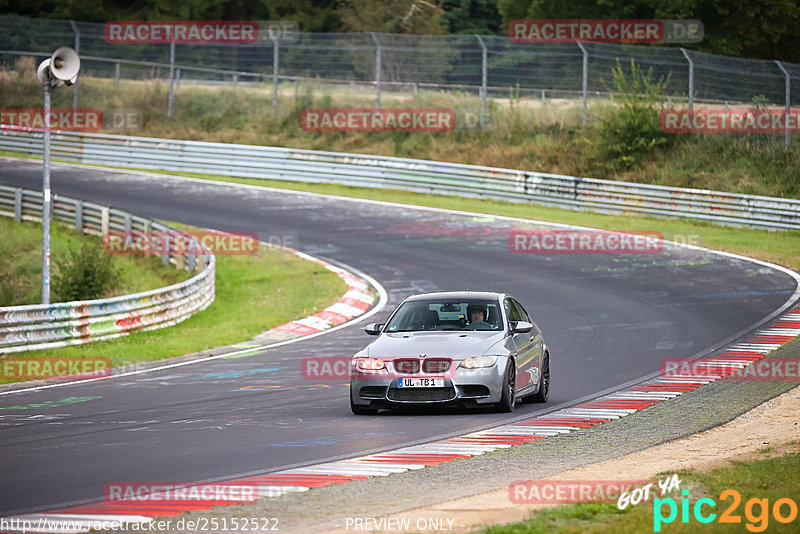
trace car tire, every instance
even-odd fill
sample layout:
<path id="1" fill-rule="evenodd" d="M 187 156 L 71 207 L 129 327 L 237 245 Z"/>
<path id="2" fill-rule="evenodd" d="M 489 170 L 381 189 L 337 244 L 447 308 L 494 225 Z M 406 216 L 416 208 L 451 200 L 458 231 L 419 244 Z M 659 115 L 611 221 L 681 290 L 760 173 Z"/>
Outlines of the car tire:
<path id="1" fill-rule="evenodd" d="M 549 354 L 545 353 L 542 363 L 542 367 L 540 375 L 538 392 L 527 398 L 533 402 L 542 403 L 547 402 L 549 396 L 550 382 L 550 377 Z"/>
<path id="2" fill-rule="evenodd" d="M 515 384 L 516 378 L 516 368 L 513 360 L 509 359 L 507 364 L 503 382 L 501 398 L 500 402 L 496 404 L 497 411 L 503 413 L 509 413 L 513 411 L 515 404 L 516 388 Z"/>
<path id="3" fill-rule="evenodd" d="M 376 415 L 380 409 L 377 408 L 373 408 L 369 406 L 358 405 L 354 403 L 351 395 L 350 400 L 350 405 L 352 413 L 356 415 Z"/>

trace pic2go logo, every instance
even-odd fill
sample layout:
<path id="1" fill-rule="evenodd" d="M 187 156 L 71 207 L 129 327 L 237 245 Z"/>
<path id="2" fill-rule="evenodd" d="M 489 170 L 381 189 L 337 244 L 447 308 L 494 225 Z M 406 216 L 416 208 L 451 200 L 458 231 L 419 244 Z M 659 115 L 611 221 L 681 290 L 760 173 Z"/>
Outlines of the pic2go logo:
<path id="1" fill-rule="evenodd" d="M 777 499 L 770 510 L 769 499 L 750 498 L 744 505 L 744 512 L 746 520 L 745 527 L 749 532 L 763 532 L 768 528 L 769 524 L 770 511 L 775 520 L 785 525 L 792 522 L 798 517 L 798 506 L 796 502 L 788 498 Z M 690 508 L 695 520 L 700 523 L 707 524 L 713 522 L 717 519 L 717 515 L 710 510 L 718 505 L 712 498 L 700 498 L 691 506 L 688 496 L 689 490 L 683 489 L 680 507 L 681 522 L 687 524 L 690 520 Z M 673 498 L 655 498 L 653 502 L 654 512 L 654 532 L 661 532 L 663 524 L 671 524 L 678 518 L 679 506 Z M 731 503 L 719 517 L 718 522 L 738 524 L 742 523 L 742 517 L 735 513 L 742 499 L 739 491 L 728 489 L 721 492 L 719 498 L 722 502 L 731 499 Z M 665 517 L 665 507 L 668 511 Z"/>

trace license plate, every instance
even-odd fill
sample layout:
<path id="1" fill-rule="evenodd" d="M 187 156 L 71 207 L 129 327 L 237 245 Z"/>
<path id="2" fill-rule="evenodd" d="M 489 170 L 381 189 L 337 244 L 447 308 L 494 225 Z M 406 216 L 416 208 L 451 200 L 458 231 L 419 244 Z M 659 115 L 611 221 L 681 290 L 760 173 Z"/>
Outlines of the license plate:
<path id="1" fill-rule="evenodd" d="M 436 387 L 444 387 L 444 378 L 400 378 L 398 381 L 398 388 L 413 388 Z"/>

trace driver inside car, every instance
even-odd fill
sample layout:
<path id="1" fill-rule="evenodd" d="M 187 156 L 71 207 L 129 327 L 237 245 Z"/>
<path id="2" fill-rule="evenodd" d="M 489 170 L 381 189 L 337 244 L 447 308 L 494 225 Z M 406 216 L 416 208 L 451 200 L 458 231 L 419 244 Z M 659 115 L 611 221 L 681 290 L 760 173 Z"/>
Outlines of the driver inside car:
<path id="1" fill-rule="evenodd" d="M 472 324 L 480 322 L 485 323 L 487 315 L 487 311 L 485 306 L 480 305 L 476 304 L 469 304 L 467 308 L 467 315 L 469 319 L 469 323 Z"/>

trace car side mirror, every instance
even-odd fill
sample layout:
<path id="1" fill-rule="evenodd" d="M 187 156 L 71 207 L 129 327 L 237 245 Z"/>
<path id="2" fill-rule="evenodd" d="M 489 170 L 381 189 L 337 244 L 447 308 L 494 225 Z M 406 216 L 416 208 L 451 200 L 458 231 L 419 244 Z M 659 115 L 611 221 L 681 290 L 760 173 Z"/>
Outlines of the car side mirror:
<path id="1" fill-rule="evenodd" d="M 384 323 L 371 323 L 366 325 L 364 329 L 365 332 L 370 335 L 378 335 L 381 333 Z"/>
<path id="2" fill-rule="evenodd" d="M 511 332 L 514 333 L 525 333 L 530 332 L 533 328 L 533 324 L 529 322 L 525 321 L 519 321 L 511 324 L 512 327 Z"/>

